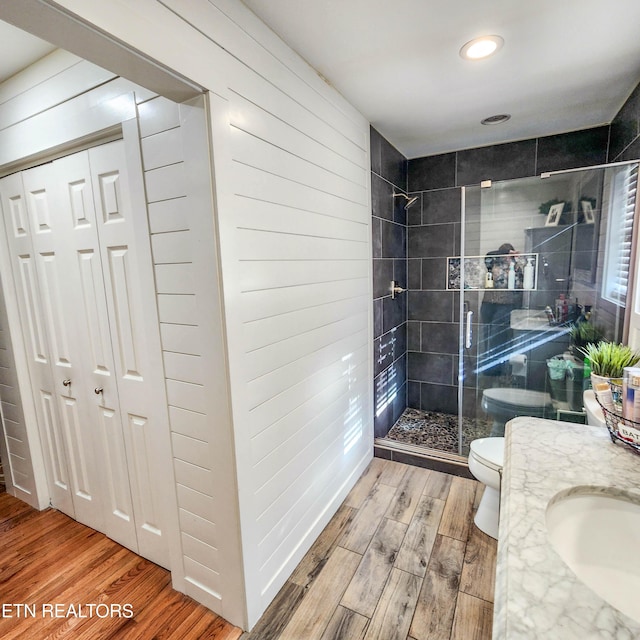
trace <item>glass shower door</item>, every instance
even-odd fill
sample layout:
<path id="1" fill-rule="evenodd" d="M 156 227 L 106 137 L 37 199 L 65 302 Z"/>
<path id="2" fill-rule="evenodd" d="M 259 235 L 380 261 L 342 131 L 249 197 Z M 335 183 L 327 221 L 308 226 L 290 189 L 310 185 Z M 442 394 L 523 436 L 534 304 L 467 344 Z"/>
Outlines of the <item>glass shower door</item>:
<path id="1" fill-rule="evenodd" d="M 451 258 L 448 270 L 451 287 L 460 289 L 459 310 L 459 453 L 467 456 L 470 442 L 477 437 L 503 435 L 505 422 L 517 415 L 581 420 L 584 371 L 575 327 L 581 324 L 585 336 L 600 336 L 621 342 L 624 328 L 626 285 L 629 273 L 635 190 L 638 172 L 635 163 L 581 170 L 557 172 L 548 176 L 496 182 L 484 188 L 477 186 L 463 188 L 461 238 L 461 258 Z"/>
<path id="2" fill-rule="evenodd" d="M 558 180 L 544 182 L 536 177 L 495 183 L 486 187 L 465 188 L 463 226 L 461 236 L 462 256 L 461 267 L 464 271 L 464 286 L 461 298 L 461 314 L 459 413 L 461 454 L 467 455 L 469 443 L 479 437 L 504 435 L 504 424 L 515 415 L 530 415 L 538 417 L 555 417 L 555 409 L 547 383 L 547 359 L 562 358 L 569 345 L 569 310 L 565 324 L 563 316 L 552 322 L 547 308 L 556 309 L 556 300 L 569 302 L 569 265 L 571 254 L 571 225 L 544 226 L 548 217 L 540 213 L 541 203 L 552 200 Z M 548 270 L 551 254 L 558 258 L 551 275 Z M 560 222 L 561 204 L 554 209 Z"/>

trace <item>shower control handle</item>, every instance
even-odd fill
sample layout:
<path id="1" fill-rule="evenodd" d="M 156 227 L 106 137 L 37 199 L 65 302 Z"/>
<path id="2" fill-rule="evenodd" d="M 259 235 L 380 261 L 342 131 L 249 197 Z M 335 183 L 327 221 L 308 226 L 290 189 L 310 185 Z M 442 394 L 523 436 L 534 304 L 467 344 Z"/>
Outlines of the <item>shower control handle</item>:
<path id="1" fill-rule="evenodd" d="M 472 325 L 473 311 L 468 311 L 466 314 L 465 337 L 465 348 L 469 349 L 472 345 Z"/>
<path id="2" fill-rule="evenodd" d="M 399 286 L 395 280 L 391 280 L 390 290 L 392 299 L 396 299 L 395 298 L 398 294 L 403 293 L 407 290 Z"/>

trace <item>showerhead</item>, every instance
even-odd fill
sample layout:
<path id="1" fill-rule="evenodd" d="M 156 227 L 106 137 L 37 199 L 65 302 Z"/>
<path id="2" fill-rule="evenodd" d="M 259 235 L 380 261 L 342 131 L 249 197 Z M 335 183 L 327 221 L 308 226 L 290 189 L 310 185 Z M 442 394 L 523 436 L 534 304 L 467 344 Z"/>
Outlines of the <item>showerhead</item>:
<path id="1" fill-rule="evenodd" d="M 393 196 L 395 197 L 403 197 L 407 201 L 404 208 L 406 210 L 410 208 L 418 199 L 418 196 L 415 196 L 411 197 L 403 193 L 396 193 L 395 190 Z"/>
<path id="2" fill-rule="evenodd" d="M 414 197 L 409 198 L 405 206 L 405 209 L 407 209 L 413 205 L 418 199 L 418 196 L 414 196 Z"/>

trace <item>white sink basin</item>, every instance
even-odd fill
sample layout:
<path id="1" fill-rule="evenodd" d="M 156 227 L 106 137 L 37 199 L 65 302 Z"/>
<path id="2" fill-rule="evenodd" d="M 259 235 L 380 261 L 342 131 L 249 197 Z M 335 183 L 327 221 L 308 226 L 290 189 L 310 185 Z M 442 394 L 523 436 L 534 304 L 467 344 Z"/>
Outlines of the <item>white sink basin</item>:
<path id="1" fill-rule="evenodd" d="M 515 330 L 528 331 L 552 331 L 556 332 L 560 331 L 564 332 L 568 331 L 567 327 L 561 325 L 555 326 L 550 325 L 547 317 L 544 311 L 539 310 L 519 309 L 511 311 L 510 320 L 511 328 Z"/>
<path id="2" fill-rule="evenodd" d="M 555 550 L 579 579 L 609 604 L 634 620 L 640 623 L 640 608 L 637 603 L 640 590 L 640 496 L 612 488 L 602 487 L 575 487 L 557 494 L 549 503 L 546 512 L 546 521 L 549 539 Z"/>

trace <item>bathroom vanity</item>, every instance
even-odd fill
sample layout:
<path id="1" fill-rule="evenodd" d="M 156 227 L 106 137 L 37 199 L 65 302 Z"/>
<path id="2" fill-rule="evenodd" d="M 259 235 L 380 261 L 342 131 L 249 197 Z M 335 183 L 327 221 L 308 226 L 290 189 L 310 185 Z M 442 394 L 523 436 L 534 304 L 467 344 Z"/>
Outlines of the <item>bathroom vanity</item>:
<path id="1" fill-rule="evenodd" d="M 631 509 L 640 509 L 640 456 L 626 447 L 612 444 L 607 429 L 521 416 L 507 423 L 504 467 L 501 494 L 501 506 L 494 613 L 493 640 L 537 639 L 552 640 L 593 639 L 630 640 L 640 638 L 640 623 L 625 615 L 592 590 L 570 569 L 552 544 L 547 509 L 550 502 L 560 514 L 559 501 L 573 494 L 572 488 L 581 487 L 575 491 L 615 500 L 621 492 L 635 502 Z M 612 522 L 604 516 L 599 518 L 605 537 L 618 532 L 606 528 Z M 637 546 L 626 550 L 630 557 L 640 553 Z M 640 619 L 640 606 L 635 617 Z M 585 534 L 591 535 L 593 525 Z"/>

